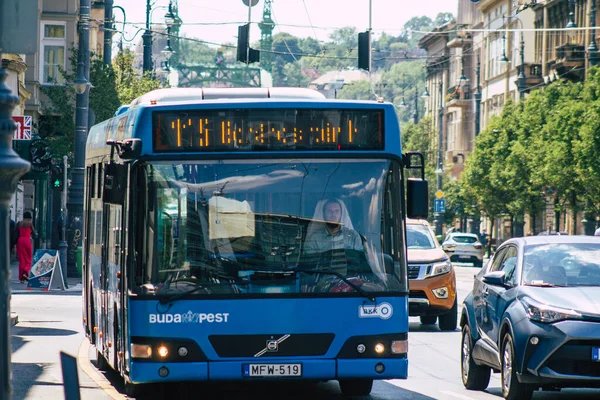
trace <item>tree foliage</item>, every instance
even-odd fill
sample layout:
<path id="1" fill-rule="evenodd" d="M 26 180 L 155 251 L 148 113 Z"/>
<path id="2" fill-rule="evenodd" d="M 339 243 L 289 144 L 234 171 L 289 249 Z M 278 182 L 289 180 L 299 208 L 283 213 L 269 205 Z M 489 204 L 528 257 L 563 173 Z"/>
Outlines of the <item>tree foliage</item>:
<path id="1" fill-rule="evenodd" d="M 501 115 L 492 119 L 476 139 L 475 148 L 468 159 L 459 183 L 461 187 L 469 189 L 481 210 L 492 219 L 504 214 L 510 216 L 514 222 L 523 221 L 524 214 L 535 216 L 543 212 L 547 200 L 553 202 L 559 210 L 570 209 L 574 214 L 583 208 L 587 215 L 597 213 L 600 208 L 600 140 L 597 133 L 600 129 L 600 71 L 596 68 L 591 68 L 585 83 L 558 81 L 541 90 L 533 92 L 525 99 L 516 104 L 509 101 L 505 106 Z"/>

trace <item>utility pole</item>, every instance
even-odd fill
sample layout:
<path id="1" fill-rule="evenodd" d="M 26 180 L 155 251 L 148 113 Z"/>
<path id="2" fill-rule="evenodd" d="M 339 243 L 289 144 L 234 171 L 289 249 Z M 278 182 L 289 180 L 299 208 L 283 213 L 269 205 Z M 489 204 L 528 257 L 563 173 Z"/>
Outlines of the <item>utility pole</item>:
<path id="1" fill-rule="evenodd" d="M 437 164 L 436 174 L 437 176 L 437 190 L 441 192 L 442 188 L 443 162 L 442 155 L 443 127 L 443 117 L 444 113 L 443 98 L 443 82 L 441 79 L 439 82 L 439 96 L 438 119 L 438 140 L 437 147 L 438 145 Z M 435 221 L 434 219 L 435 227 L 435 231 L 436 235 L 442 235 L 443 222 L 441 213 L 437 212 L 438 213 L 434 213 Z"/>
<path id="2" fill-rule="evenodd" d="M 151 7 L 150 0 L 146 0 L 146 23 L 145 30 L 142 36 L 143 42 L 143 71 L 144 73 L 152 71 L 152 39 L 151 24 L 150 17 Z"/>
<path id="3" fill-rule="evenodd" d="M 69 247 L 67 256 L 68 270 L 76 272 L 76 261 L 77 248 L 82 244 L 83 217 L 84 171 L 86 143 L 88 127 L 89 105 L 89 73 L 90 57 L 89 44 L 90 22 L 90 0 L 80 0 L 79 21 L 79 32 L 77 78 L 74 83 L 76 95 L 75 135 L 74 140 L 74 162 L 71 172 L 72 179 L 70 187 L 67 206 L 69 219 L 69 225 L 67 241 Z"/>
<path id="4" fill-rule="evenodd" d="M 480 57 L 479 54 L 477 59 L 476 76 L 476 89 L 474 94 L 475 106 L 475 121 L 474 134 L 476 138 L 480 131 L 480 123 L 481 101 L 482 95 L 481 91 L 480 82 L 480 75 L 481 71 L 480 64 Z"/>
<path id="5" fill-rule="evenodd" d="M 19 178 L 29 170 L 30 164 L 18 156 L 12 148 L 12 140 L 16 125 L 12 118 L 12 111 L 19 102 L 19 98 L 12 93 L 10 89 L 5 83 L 8 73 L 0 65 L 0 381 L 0 400 L 8 400 L 12 398 L 11 348 L 10 307 L 10 275 L 9 230 L 10 201 L 16 189 Z M 5 4 L 3 0 L 0 4 L 0 21 L 4 21 Z M 2 36 L 2 30 L 0 27 L 0 43 L 3 43 Z M 0 48 L 0 54 L 2 54 L 2 48 Z"/>
<path id="6" fill-rule="evenodd" d="M 105 7 L 104 30 L 104 42 L 103 59 L 104 65 L 109 66 L 111 65 L 112 57 L 112 44 L 113 26 L 112 22 L 113 18 L 113 8 L 114 0 L 105 0 Z"/>

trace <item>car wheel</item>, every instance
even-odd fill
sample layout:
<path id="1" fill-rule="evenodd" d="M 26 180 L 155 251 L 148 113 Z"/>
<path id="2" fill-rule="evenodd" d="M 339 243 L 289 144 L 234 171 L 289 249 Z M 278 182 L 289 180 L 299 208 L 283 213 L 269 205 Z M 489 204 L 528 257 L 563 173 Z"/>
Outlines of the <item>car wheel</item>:
<path id="1" fill-rule="evenodd" d="M 508 333 L 504 336 L 502 348 L 502 360 L 501 379 L 502 393 L 504 398 L 510 400 L 528 400 L 532 397 L 533 391 L 533 387 L 519 382 L 516 376 L 516 368 L 514 347 L 512 336 Z"/>
<path id="2" fill-rule="evenodd" d="M 472 354 L 473 344 L 469 326 L 465 325 L 462 330 L 461 362 L 461 373 L 463 385 L 470 390 L 477 390 L 481 391 L 487 388 L 490 380 L 491 368 L 477 365 L 472 358 Z"/>
<path id="3" fill-rule="evenodd" d="M 450 311 L 443 315 L 439 316 L 439 326 L 440 330 L 445 331 L 452 331 L 456 330 L 457 324 L 457 316 L 458 318 L 457 311 L 458 307 L 457 306 L 457 301 L 456 299 Z"/>
<path id="4" fill-rule="evenodd" d="M 430 325 L 435 324 L 437 320 L 437 316 L 421 316 L 420 319 L 421 324 L 426 325 Z"/>
<path id="5" fill-rule="evenodd" d="M 339 382 L 340 388 L 343 394 L 347 396 L 365 396 L 369 395 L 372 389 L 373 381 L 372 379 L 353 379 L 351 380 L 340 380 Z"/>

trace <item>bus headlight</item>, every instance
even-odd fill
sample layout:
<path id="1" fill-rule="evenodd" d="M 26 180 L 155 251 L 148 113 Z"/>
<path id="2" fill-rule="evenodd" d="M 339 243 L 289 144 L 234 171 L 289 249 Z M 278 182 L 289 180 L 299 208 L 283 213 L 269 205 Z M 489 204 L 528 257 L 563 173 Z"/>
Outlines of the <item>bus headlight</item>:
<path id="1" fill-rule="evenodd" d="M 158 349 L 157 353 L 161 358 L 165 358 L 168 354 L 169 352 L 167 347 L 163 345 L 161 345 Z"/>
<path id="2" fill-rule="evenodd" d="M 151 345 L 141 344 L 136 344 L 132 343 L 131 346 L 131 357 L 134 358 L 151 358 L 152 356 L 152 349 Z"/>
<path id="3" fill-rule="evenodd" d="M 385 351 L 385 346 L 381 343 L 377 343 L 374 348 L 376 353 L 381 354 Z"/>

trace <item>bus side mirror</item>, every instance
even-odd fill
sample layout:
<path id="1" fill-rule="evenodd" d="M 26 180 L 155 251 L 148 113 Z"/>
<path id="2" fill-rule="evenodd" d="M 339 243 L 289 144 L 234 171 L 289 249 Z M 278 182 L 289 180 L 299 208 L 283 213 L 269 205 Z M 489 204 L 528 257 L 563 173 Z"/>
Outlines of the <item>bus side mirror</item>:
<path id="1" fill-rule="evenodd" d="M 104 185 L 102 197 L 103 197 L 103 202 L 110 204 L 123 204 L 124 200 L 127 170 L 127 165 L 111 163 L 106 165 L 106 173 L 104 179 Z"/>
<path id="2" fill-rule="evenodd" d="M 428 198 L 428 184 L 427 180 L 410 178 L 407 181 L 407 217 L 413 219 L 426 219 L 428 216 L 429 205 Z"/>

